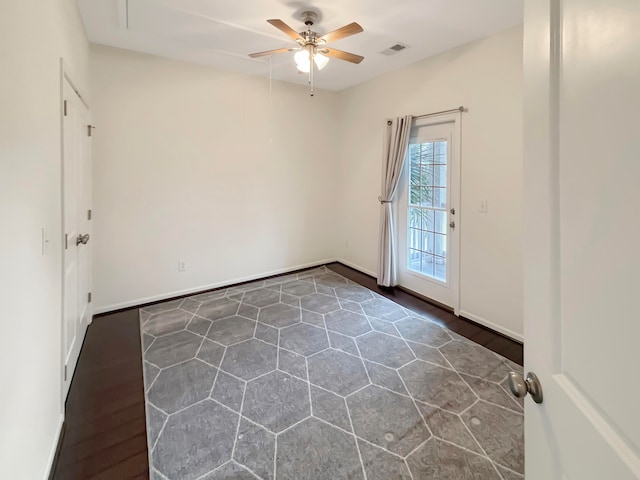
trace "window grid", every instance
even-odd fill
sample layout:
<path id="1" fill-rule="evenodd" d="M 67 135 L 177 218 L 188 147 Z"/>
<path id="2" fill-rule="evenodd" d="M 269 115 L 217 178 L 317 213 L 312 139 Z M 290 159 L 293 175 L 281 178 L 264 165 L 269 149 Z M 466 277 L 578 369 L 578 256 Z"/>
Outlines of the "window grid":
<path id="1" fill-rule="evenodd" d="M 446 200 L 447 174 L 447 141 L 435 141 L 434 142 L 414 143 L 409 145 L 410 164 L 408 213 L 409 217 L 408 268 L 446 282 L 446 255 L 447 233 L 446 228 L 448 217 Z"/>

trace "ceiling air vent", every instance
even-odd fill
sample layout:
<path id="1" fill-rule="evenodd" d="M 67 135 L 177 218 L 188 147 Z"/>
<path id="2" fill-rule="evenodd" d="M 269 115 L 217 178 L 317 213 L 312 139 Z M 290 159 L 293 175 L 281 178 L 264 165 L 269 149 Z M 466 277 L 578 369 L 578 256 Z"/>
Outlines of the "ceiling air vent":
<path id="1" fill-rule="evenodd" d="M 393 55 L 409 47 L 408 45 L 399 42 L 382 51 L 380 53 L 388 56 Z"/>

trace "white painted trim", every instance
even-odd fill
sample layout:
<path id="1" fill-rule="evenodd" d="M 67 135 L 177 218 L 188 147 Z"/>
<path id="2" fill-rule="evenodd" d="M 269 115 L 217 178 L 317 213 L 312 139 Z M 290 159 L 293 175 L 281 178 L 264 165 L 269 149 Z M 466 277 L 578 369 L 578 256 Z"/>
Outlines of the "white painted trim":
<path id="1" fill-rule="evenodd" d="M 334 261 L 336 261 L 361 272 L 371 276 L 377 279 L 377 273 L 364 268 L 356 264 L 341 258 L 339 258 Z"/>
<path id="2" fill-rule="evenodd" d="M 125 30 L 129 29 L 128 18 L 128 0 L 118 0 L 116 4 L 116 15 L 118 26 L 121 30 Z"/>
<path id="3" fill-rule="evenodd" d="M 447 175 L 449 180 L 447 191 L 448 211 L 451 207 L 456 209 L 456 227 L 451 231 L 447 233 L 448 241 L 448 246 L 455 245 L 447 257 L 448 266 L 447 281 L 443 282 L 425 275 L 409 270 L 406 266 L 406 243 L 408 226 L 407 215 L 407 202 L 409 193 L 406 186 L 399 186 L 393 205 L 396 221 L 398 272 L 398 285 L 420 294 L 452 309 L 455 315 L 459 315 L 461 299 L 460 289 L 461 277 L 461 229 L 462 221 L 461 206 L 462 150 L 462 111 L 454 111 L 431 116 L 414 118 L 410 143 L 431 141 L 443 137 L 433 132 L 425 133 L 426 128 L 451 125 L 450 133 L 446 137 L 450 145 L 450 162 L 447 170 L 454 173 Z M 408 162 L 405 162 L 400 182 L 406 182 L 408 173 Z M 442 298 L 436 298 L 438 293 L 450 295 L 450 299 Z M 418 282 L 426 282 L 421 285 L 408 283 L 413 283 L 410 277 L 415 277 Z M 434 284 L 433 290 L 427 292 L 429 284 Z"/>
<path id="4" fill-rule="evenodd" d="M 460 309 L 459 315 L 480 324 L 489 328 L 519 342 L 524 343 L 524 336 L 506 328 L 492 322 L 484 318 L 471 313 L 467 311 Z"/>
<path id="5" fill-rule="evenodd" d="M 191 294 L 196 294 L 208 290 L 234 285 L 240 283 L 256 280 L 275 275 L 284 274 L 298 270 L 315 267 L 339 261 L 335 258 L 331 258 L 294 266 L 293 266 L 229 280 L 215 283 L 157 295 L 135 299 L 129 301 L 95 308 L 92 315 L 96 315 L 122 309 L 181 296 Z"/>
<path id="6" fill-rule="evenodd" d="M 60 111 L 59 115 L 60 123 L 59 133 L 60 137 L 60 203 L 61 215 L 60 220 L 61 232 L 60 243 L 61 260 L 60 267 L 61 283 L 60 326 L 61 324 L 60 337 L 61 354 L 60 365 L 60 409 L 64 412 L 68 391 L 65 386 L 65 366 L 67 366 L 67 353 L 65 349 L 65 328 L 64 323 L 65 317 L 66 280 L 65 276 L 66 260 L 66 250 L 64 241 L 66 229 L 65 220 L 65 149 L 65 117 L 64 110 L 66 85 L 68 85 L 75 93 L 86 109 L 86 117 L 91 124 L 91 114 L 87 99 L 83 95 L 80 89 L 74 82 L 71 68 L 64 58 L 60 57 Z M 80 326 L 83 331 L 82 339 L 77 338 L 81 345 L 85 338 L 87 327 L 92 321 L 91 305 L 88 306 L 87 324 L 83 326 L 83 322 L 81 318 Z M 89 253 L 89 270 L 88 274 L 89 290 L 91 292 L 92 272 L 91 255 Z M 80 350 L 75 361 L 73 370 L 70 374 L 72 379 L 79 358 Z M 88 161 L 92 163 L 92 157 Z"/>
<path id="7" fill-rule="evenodd" d="M 618 457 L 628 468 L 634 474 L 640 478 L 640 459 L 632 450 L 629 444 L 605 416 L 606 414 L 596 407 L 588 399 L 587 395 L 579 388 L 574 380 L 567 374 L 554 374 L 553 377 L 558 385 L 575 405 L 592 426 Z"/>
<path id="8" fill-rule="evenodd" d="M 64 421 L 64 414 L 62 413 L 59 417 L 59 421 L 50 451 L 47 462 L 45 471 L 43 475 L 43 480 L 48 480 L 52 470 L 56 452 L 60 438 Z"/>
<path id="9" fill-rule="evenodd" d="M 88 102 L 87 96 L 83 95 L 83 91 L 73 80 L 73 78 L 76 78 L 73 71 L 68 63 L 61 56 L 60 63 L 62 75 L 62 83 L 66 79 L 72 88 L 76 93 L 82 102 L 89 111 L 90 108 Z"/>
<path id="10" fill-rule="evenodd" d="M 524 336 L 494 323 L 490 321 L 464 310 L 460 310 L 459 315 L 489 328 L 506 336 L 519 342 L 524 343 Z M 377 279 L 376 273 L 370 271 L 342 258 L 337 258 L 335 261 L 339 262 L 347 266 L 369 275 Z"/>

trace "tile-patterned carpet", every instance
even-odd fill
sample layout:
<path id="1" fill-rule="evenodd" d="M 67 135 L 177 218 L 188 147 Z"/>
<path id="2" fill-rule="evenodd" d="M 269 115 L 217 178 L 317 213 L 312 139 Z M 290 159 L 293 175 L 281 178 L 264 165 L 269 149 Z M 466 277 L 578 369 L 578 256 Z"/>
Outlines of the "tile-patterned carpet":
<path id="1" fill-rule="evenodd" d="M 323 267 L 313 270 L 159 304 L 141 310 L 150 465 L 153 479 L 185 480 L 194 479 L 334 480 L 345 479 L 388 480 L 508 480 L 523 479 L 523 406 L 506 391 L 507 372 L 522 368 Z"/>

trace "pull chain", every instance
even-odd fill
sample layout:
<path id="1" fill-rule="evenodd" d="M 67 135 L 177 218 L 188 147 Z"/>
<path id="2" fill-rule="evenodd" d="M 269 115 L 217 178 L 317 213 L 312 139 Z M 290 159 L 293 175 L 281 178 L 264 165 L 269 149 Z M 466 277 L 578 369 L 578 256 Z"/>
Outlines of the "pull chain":
<path id="1" fill-rule="evenodd" d="M 269 58 L 269 84 L 268 107 L 268 111 L 270 120 L 268 130 L 268 140 L 271 145 L 272 142 L 272 133 L 273 123 L 272 119 L 273 115 L 272 100 L 272 61 L 273 57 L 272 54 Z"/>
<path id="2" fill-rule="evenodd" d="M 310 96 L 313 97 L 314 95 L 314 61 L 313 56 L 310 52 L 310 85 L 311 87 L 310 92 Z"/>

